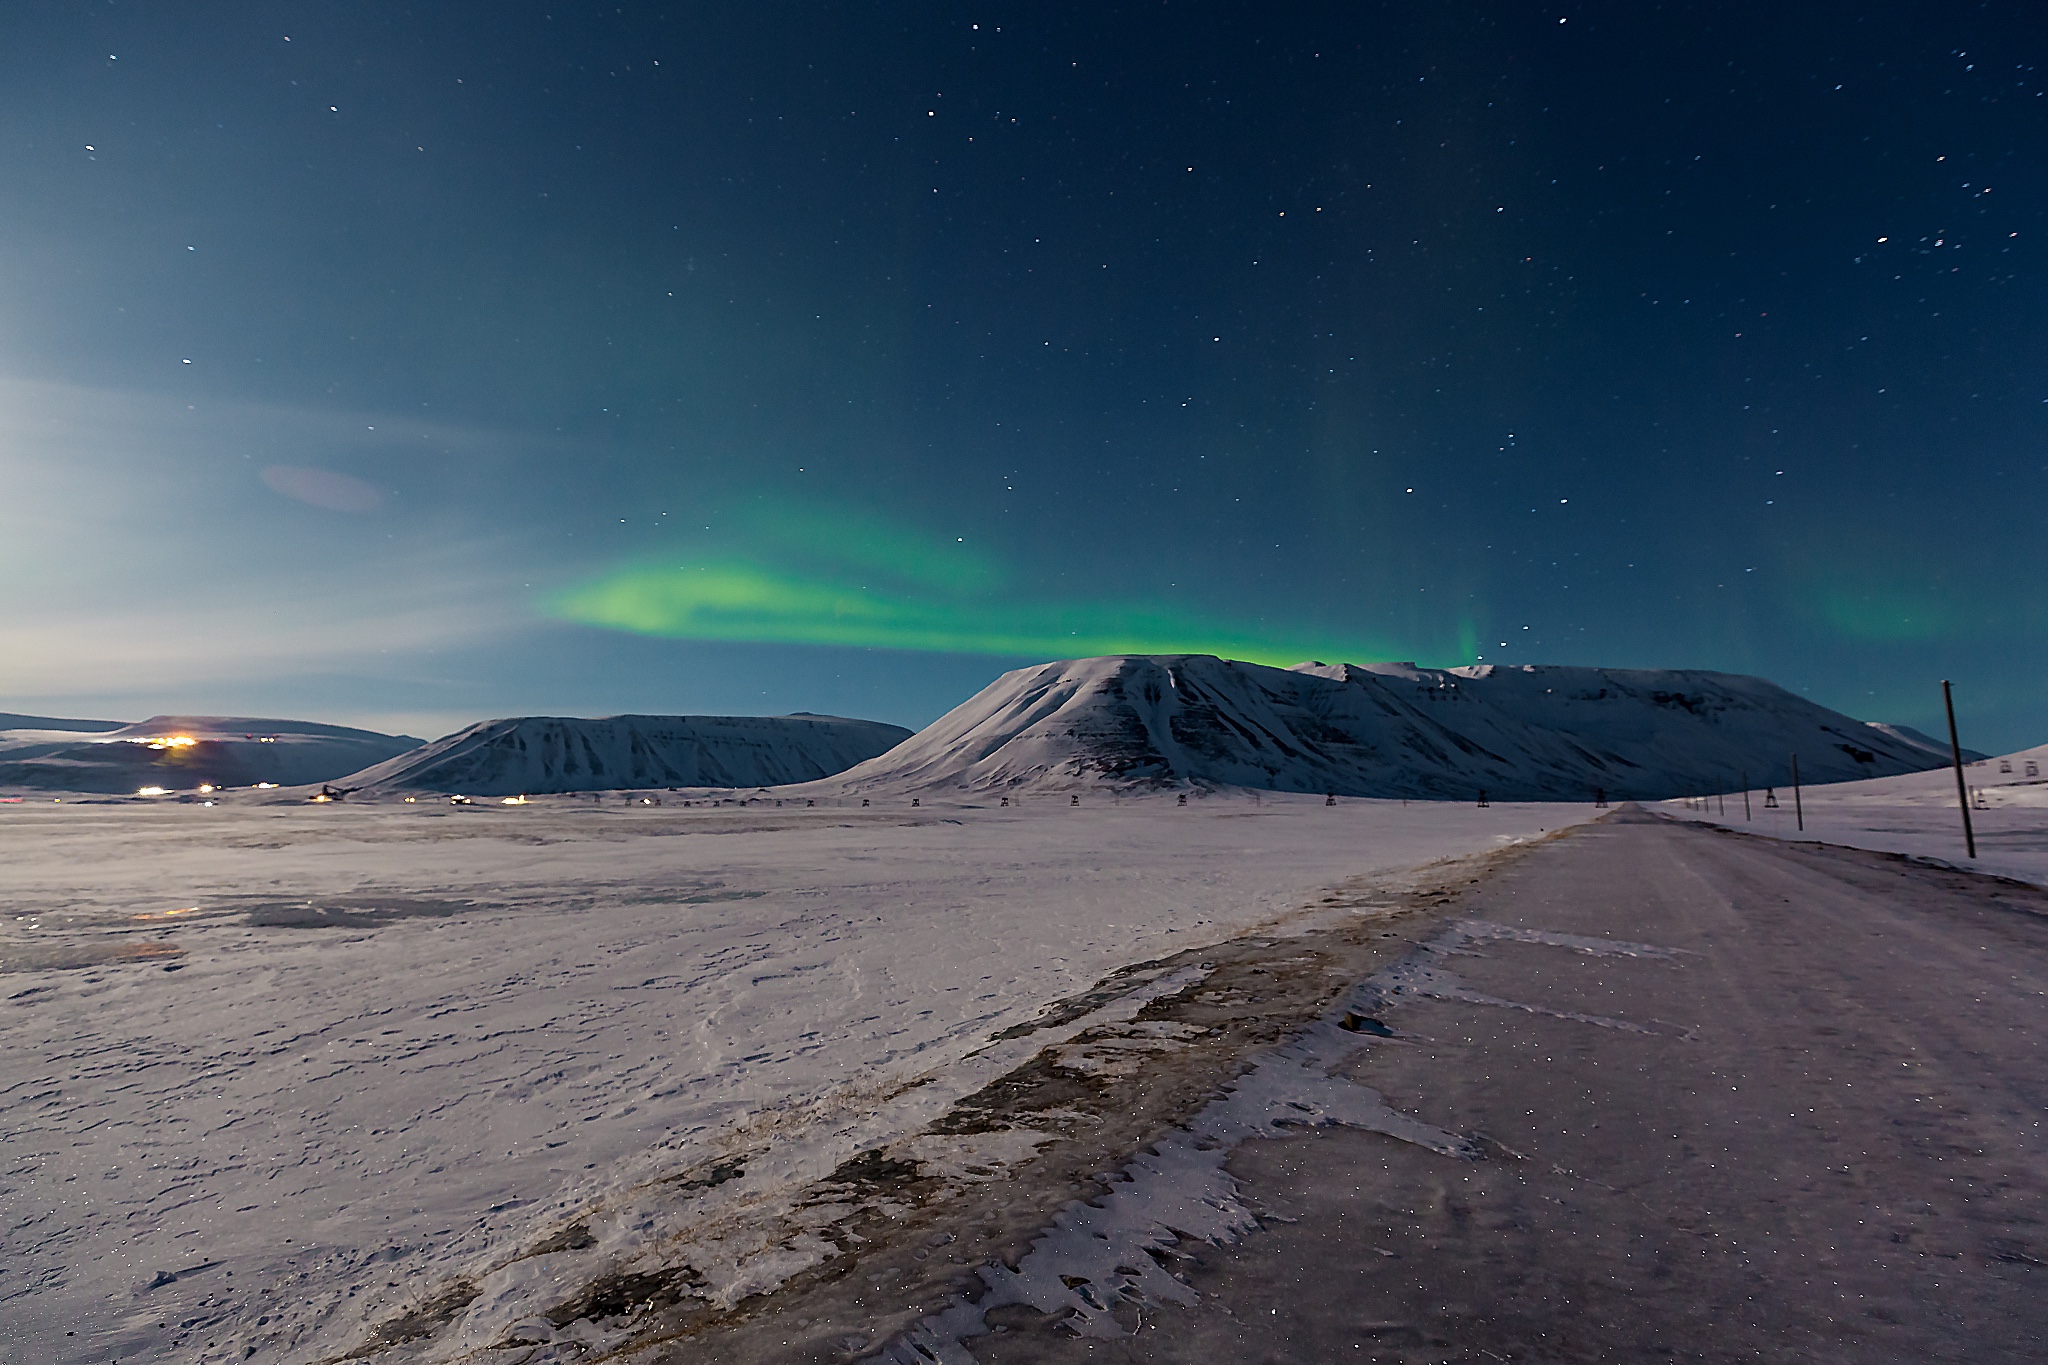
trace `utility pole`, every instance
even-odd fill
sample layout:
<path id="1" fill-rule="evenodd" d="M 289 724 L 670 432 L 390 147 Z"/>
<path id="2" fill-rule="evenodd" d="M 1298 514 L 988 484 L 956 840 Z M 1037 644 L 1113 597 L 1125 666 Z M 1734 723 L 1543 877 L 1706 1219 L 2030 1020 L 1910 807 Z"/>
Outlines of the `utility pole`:
<path id="1" fill-rule="evenodd" d="M 1795 814 L 1798 830 L 1803 832 L 1803 808 L 1797 757 L 1795 752 L 1791 757 L 1791 770 L 1795 799 Z"/>
<path id="2" fill-rule="evenodd" d="M 1951 682 L 1943 679 L 1942 685 L 1952 752 L 1952 759 L 1956 780 L 1968 855 L 1973 860 L 1976 856 L 1973 827 L 1968 798 L 1967 787 L 1953 706 Z"/>

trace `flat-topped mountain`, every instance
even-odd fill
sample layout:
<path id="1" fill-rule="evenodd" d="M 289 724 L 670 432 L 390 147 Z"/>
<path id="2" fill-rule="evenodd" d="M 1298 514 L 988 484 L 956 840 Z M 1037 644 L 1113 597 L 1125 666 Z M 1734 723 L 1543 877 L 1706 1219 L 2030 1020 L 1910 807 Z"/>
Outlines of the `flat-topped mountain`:
<path id="1" fill-rule="evenodd" d="M 40 756 L 83 743 L 88 735 L 103 734 L 125 728 L 129 722 L 122 721 L 53 717 L 4 712 L 0 712 L 0 763 L 10 763 Z"/>
<path id="2" fill-rule="evenodd" d="M 1357 796 L 1529 800 L 1645 799 L 1788 783 L 1795 752 L 1805 782 L 1821 783 L 1925 770 L 1947 761 L 1945 750 L 1909 730 L 1853 720 L 1759 678 L 1705 671 L 1538 666 L 1426 669 L 1403 663 L 1361 665 L 1306 663 L 1288 669 L 1190 656 L 1114 656 L 1052 663 L 1009 672 L 912 739 L 820 786 L 820 790 L 987 792 L 1233 787 Z"/>
<path id="3" fill-rule="evenodd" d="M 604 718 L 524 717 L 484 721 L 342 779 L 337 785 L 377 791 L 430 791 L 489 796 L 668 787 L 752 788 L 804 782 L 827 777 L 882 754 L 912 735 L 907 729 L 874 721 L 800 714 L 778 717 L 664 716 L 630 715 Z"/>
<path id="4" fill-rule="evenodd" d="M 19 733 L 105 733 L 124 728 L 130 722 L 92 719 L 50 717 L 0 711 L 0 735 Z"/>
<path id="5" fill-rule="evenodd" d="M 273 718 L 162 715 L 134 724 L 113 723 L 93 734 L 82 729 L 100 722 L 61 722 L 81 732 L 59 736 L 54 725 L 35 732 L 43 742 L 0 751 L 0 786 L 95 793 L 133 793 L 151 786 L 173 791 L 270 783 L 285 786 L 329 781 L 417 746 L 419 739 L 315 722 Z"/>

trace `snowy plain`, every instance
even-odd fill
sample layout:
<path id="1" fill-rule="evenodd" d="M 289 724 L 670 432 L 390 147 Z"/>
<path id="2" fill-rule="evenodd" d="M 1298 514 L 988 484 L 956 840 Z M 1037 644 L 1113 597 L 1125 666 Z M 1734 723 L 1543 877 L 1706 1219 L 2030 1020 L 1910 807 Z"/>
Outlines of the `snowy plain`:
<path id="1" fill-rule="evenodd" d="M 1787 839 L 1804 839 L 1938 860 L 1963 869 L 2048 885 L 2048 762 L 2048 745 L 1964 764 L 1978 856 L 1968 857 L 1954 769 L 1950 768 L 1802 789 L 1797 806 L 1790 788 L 1752 791 L 1746 815 L 1740 792 L 1664 802 L 1658 808 L 1679 817 Z M 1776 807 L 1765 806 L 1767 794 L 1776 797 Z"/>
<path id="2" fill-rule="evenodd" d="M 991 1048 L 991 1040 L 1124 967 L 1303 916 L 1323 887 L 1488 850 L 1595 816 L 1593 807 L 1345 800 L 1268 796 L 1035 799 L 1012 805 L 657 807 L 559 796 L 518 807 L 417 804 L 302 806 L 23 802 L 0 810 L 0 1338 L 10 1359 L 58 1362 L 333 1359 L 455 1276 L 479 1286 L 448 1347 L 477 1348 L 547 1301 L 537 1262 L 510 1258 L 584 1207 L 715 1165 L 743 1133 L 756 1158 L 743 1182 L 757 1203 L 921 1122 L 982 1082 L 1003 1048 L 1033 1050 L 1052 1034 Z M 731 1292 L 767 1287 L 806 1263 L 802 1236 L 731 1255 Z"/>

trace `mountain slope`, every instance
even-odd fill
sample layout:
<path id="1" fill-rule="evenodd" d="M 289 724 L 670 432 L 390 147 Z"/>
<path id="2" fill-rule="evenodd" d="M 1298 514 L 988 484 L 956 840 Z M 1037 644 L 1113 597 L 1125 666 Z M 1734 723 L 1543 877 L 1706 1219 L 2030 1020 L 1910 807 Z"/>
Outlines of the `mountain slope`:
<path id="1" fill-rule="evenodd" d="M 231 787 L 268 783 L 291 785 L 329 781 L 417 746 L 418 739 L 314 722 L 269 718 L 201 716 L 157 716 L 136 724 L 115 726 L 86 741 L 43 744 L 0 754 L 0 787 L 100 793 L 133 793 L 147 786 L 186 791 L 204 785 Z"/>
<path id="2" fill-rule="evenodd" d="M 0 762 L 14 762 L 41 756 L 82 743 L 87 735 L 102 734 L 123 729 L 129 722 L 39 716 L 0 712 Z"/>
<path id="3" fill-rule="evenodd" d="M 338 785 L 375 790 L 438 791 L 487 796 L 664 787 L 754 787 L 798 783 L 825 777 L 882 754 L 912 734 L 904 728 L 877 722 L 824 716 L 741 717 L 627 715 L 598 719 L 526 717 L 485 721 L 347 777 Z"/>
<path id="4" fill-rule="evenodd" d="M 1924 770 L 1947 758 L 1933 746 L 1828 710 L 1761 679 L 1702 671 L 1483 666 L 1434 671 L 1407 664 L 1262 666 L 1199 656 L 1111 656 L 1017 669 L 889 753 L 819 785 L 843 791 L 1062 791 L 1101 786 L 1143 790 L 1191 785 L 1392 797 L 1582 800 L 1603 791 L 1609 799 L 1650 799 L 1672 795 L 1788 783 L 1790 755 L 1798 753 L 1804 781 L 1817 783 Z"/>
<path id="5" fill-rule="evenodd" d="M 106 733 L 124 728 L 129 722 L 86 719 L 50 717 L 0 712 L 0 734 L 16 732 Z"/>
<path id="6" fill-rule="evenodd" d="M 1911 746 L 1917 746 L 1946 757 L 1950 754 L 1946 743 L 1904 724 L 1879 722 L 1867 722 L 1872 728 L 1889 735 Z M 1981 761 L 1991 755 L 1964 747 L 1961 751 L 1962 758 L 1967 762 Z"/>

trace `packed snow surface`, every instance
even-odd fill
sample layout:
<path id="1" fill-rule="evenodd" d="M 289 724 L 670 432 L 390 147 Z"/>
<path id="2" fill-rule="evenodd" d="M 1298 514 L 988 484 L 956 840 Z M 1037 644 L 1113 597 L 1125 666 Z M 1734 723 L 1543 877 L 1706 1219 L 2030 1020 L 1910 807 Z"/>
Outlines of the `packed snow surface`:
<path id="1" fill-rule="evenodd" d="M 1405 664 L 1264 666 L 1197 656 L 1104 656 L 1010 671 L 909 741 L 820 787 L 839 792 L 1058 791 L 1094 788 L 1233 787 L 1360 796 L 1530 800 L 1647 799 L 1754 782 L 1785 782 L 1794 753 L 1807 782 L 1824 783 L 1922 770 L 1946 760 L 1946 752 L 1904 728 L 1868 724 L 1819 706 L 1760 678 L 1705 671 L 1485 665 L 1439 670 Z"/>
<path id="2" fill-rule="evenodd" d="M 41 1362 L 330 1361 L 366 1343 L 374 1325 L 443 1304 L 448 1350 L 486 1348 L 560 1301 L 564 1260 L 634 1254 L 651 1232 L 624 1215 L 570 1237 L 567 1216 L 596 1198 L 704 1188 L 784 1231 L 749 1244 L 729 1224 L 678 1227 L 735 1295 L 775 1284 L 821 1254 L 801 1224 L 761 1218 L 850 1156 L 920 1127 L 1060 1034 L 997 1039 L 1121 968 L 1291 920 L 1347 879 L 1497 847 L 1594 814 L 1591 807 L 1365 802 L 1265 795 L 1124 800 L 1084 793 L 999 807 L 952 804 L 651 806 L 564 796 L 504 805 L 0 805 L 0 1107 L 7 1160 L 0 1168 L 0 1336 L 11 1358 Z M 691 1205 L 674 1193 L 656 1204 L 680 1218 Z"/>
<path id="3" fill-rule="evenodd" d="M 340 785 L 376 791 L 431 791 L 490 796 L 652 788 L 753 788 L 803 782 L 832 775 L 883 753 L 912 735 L 908 729 L 873 721 L 803 714 L 777 717 L 623 715 L 600 719 L 525 717 L 482 722 L 343 779 Z"/>
<path id="4" fill-rule="evenodd" d="M 132 725 L 117 725 L 91 735 L 52 736 L 46 728 L 39 743 L 18 748 L 0 748 L 0 788 L 131 794 L 149 786 L 177 792 L 205 786 L 236 787 L 265 783 L 288 785 L 326 782 L 419 745 L 417 738 L 298 720 L 215 716 L 160 715 Z"/>
<path id="5" fill-rule="evenodd" d="M 1669 803 L 1667 813 L 1782 838 L 1811 840 L 1937 859 L 1958 867 L 2048 885 L 2048 750 L 2043 746 L 1965 763 L 1964 774 L 1977 850 L 1974 860 L 1968 855 L 1954 768 L 1802 790 L 1796 799 L 1789 788 L 1742 792 L 1720 793 Z"/>

